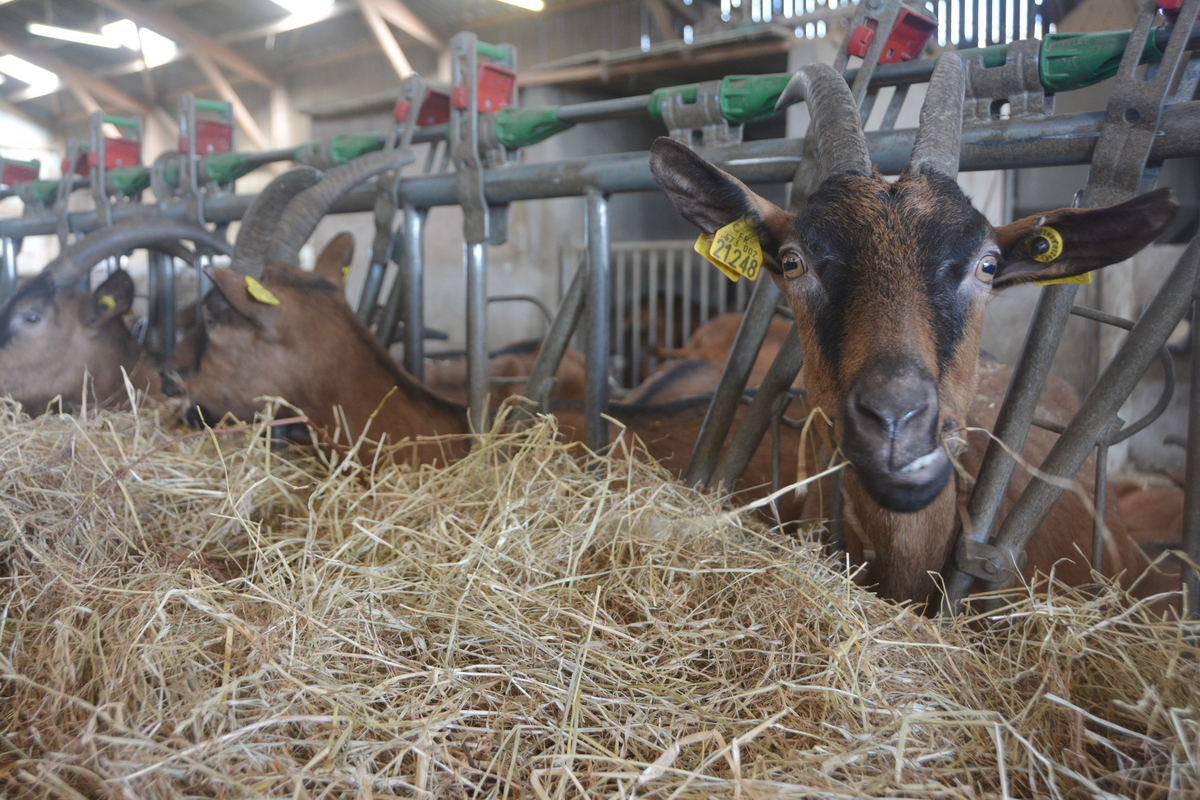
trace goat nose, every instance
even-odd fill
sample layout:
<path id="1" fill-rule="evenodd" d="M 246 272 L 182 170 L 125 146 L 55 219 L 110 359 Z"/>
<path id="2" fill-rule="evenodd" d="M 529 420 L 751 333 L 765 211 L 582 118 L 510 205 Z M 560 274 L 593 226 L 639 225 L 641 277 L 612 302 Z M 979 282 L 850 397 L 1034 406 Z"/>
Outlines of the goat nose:
<path id="1" fill-rule="evenodd" d="M 179 397 L 183 394 L 182 389 L 173 371 L 161 371 L 160 375 L 162 386 L 162 391 L 165 396 L 169 398 L 175 398 Z"/>
<path id="2" fill-rule="evenodd" d="M 916 372 L 903 372 L 898 374 L 878 374 L 863 376 L 853 388 L 846 407 L 848 422 L 864 440 L 875 440 L 875 447 L 887 453 L 891 468 L 897 469 L 928 453 L 936 443 L 935 431 L 939 412 L 939 404 L 934 381 Z"/>

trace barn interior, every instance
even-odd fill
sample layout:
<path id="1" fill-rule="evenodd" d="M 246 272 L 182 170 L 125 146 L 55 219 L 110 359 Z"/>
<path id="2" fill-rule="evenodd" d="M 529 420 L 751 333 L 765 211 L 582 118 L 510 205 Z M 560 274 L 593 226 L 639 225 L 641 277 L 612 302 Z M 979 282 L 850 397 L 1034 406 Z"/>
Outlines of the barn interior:
<path id="1" fill-rule="evenodd" d="M 612 454 L 580 467 L 544 420 L 526 433 L 492 432 L 446 472 L 415 470 L 394 475 L 330 459 L 324 451 L 280 460 L 262 419 L 207 436 L 111 411 L 33 417 L 0 398 L 0 503 L 12 535 L 0 543 L 0 792 L 14 797 L 1188 797 L 1200 788 L 1200 484 L 1191 302 L 1118 404 L 1129 437 L 1100 433 L 1095 482 L 1172 513 L 1149 558 L 1171 561 L 1172 591 L 1192 580 L 1185 599 L 1133 594 L 1097 575 L 1096 587 L 1044 593 L 1046 586 L 970 608 L 953 620 L 925 618 L 860 590 L 821 547 L 832 525 L 809 538 L 780 535 L 672 481 L 667 474 Z M 1100 170 L 1109 178 L 1136 161 L 1138 192 L 1170 186 L 1181 210 L 1161 236 L 1131 258 L 1095 272 L 1074 297 L 1093 317 L 1074 313 L 1044 353 L 1053 374 L 1083 397 L 1116 382 L 1133 326 L 1152 319 L 1200 233 L 1200 38 L 1186 34 L 1169 94 L 1146 131 L 1136 117 L 1112 120 L 1128 32 L 1151 18 L 1157 48 L 1133 72 L 1149 86 L 1179 18 L 1197 0 L 0 0 L 0 305 L 65 249 L 115 221 L 158 216 L 203 224 L 233 243 L 251 201 L 296 163 L 328 171 L 368 153 L 410 146 L 413 159 L 324 215 L 297 257 L 310 271 L 330 239 L 349 231 L 356 241 L 344 295 L 390 354 L 420 380 L 453 364 L 470 411 L 519 379 L 471 371 L 477 356 L 553 335 L 575 307 L 569 341 L 602 376 L 586 382 L 585 417 L 596 420 L 684 348 L 693 330 L 753 304 L 758 284 L 722 275 L 695 249 L 697 230 L 644 175 L 651 145 L 664 135 L 749 167 L 754 192 L 786 208 L 811 121 L 807 103 L 774 109 L 782 82 L 755 113 L 730 117 L 723 93 L 746 77 L 787 76 L 813 62 L 869 72 L 869 51 L 885 77 L 859 108 L 879 171 L 895 180 L 913 139 L 932 66 L 923 76 L 890 78 L 953 51 L 991 71 L 1025 58 L 1037 86 L 969 89 L 960 186 L 993 225 L 1076 205 Z M 179 345 L 166 315 L 198 304 L 211 285 L 202 269 L 140 250 L 100 263 L 93 286 L 119 266 L 133 276 L 135 332 L 157 356 Z M 1006 365 L 1030 357 L 1047 289 L 1018 285 L 995 297 L 983 323 L 982 349 Z M 477 163 L 462 162 L 460 119 L 549 110 L 471 149 Z M 1092 147 L 1116 127 L 1147 135 L 1105 168 L 1092 161 Z M 605 296 L 579 298 L 599 241 L 606 265 Z M 1042 68 L 1054 56 L 1084 78 L 1054 86 Z M 864 18 L 909 21 L 886 37 Z M 229 266 L 229 256 L 206 252 L 204 265 Z M 772 489 L 791 484 L 792 455 Z"/>

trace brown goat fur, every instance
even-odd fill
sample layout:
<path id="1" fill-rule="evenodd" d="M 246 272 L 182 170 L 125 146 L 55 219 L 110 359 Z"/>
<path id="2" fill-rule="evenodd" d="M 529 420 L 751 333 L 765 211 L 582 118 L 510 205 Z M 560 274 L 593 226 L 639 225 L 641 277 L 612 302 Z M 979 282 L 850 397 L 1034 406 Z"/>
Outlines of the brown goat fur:
<path id="1" fill-rule="evenodd" d="M 122 317 L 133 306 L 134 286 L 129 274 L 118 269 L 91 293 L 75 288 L 57 288 L 48 274 L 39 275 L 22 286 L 0 310 L 0 390 L 32 409 L 42 410 L 57 397 L 70 409 L 85 401 L 109 406 L 128 403 L 125 381 L 126 374 L 134 389 L 152 395 L 159 394 L 160 384 L 156 366 L 128 330 Z"/>
<path id="2" fill-rule="evenodd" d="M 845 481 L 846 495 L 876 556 L 876 577 L 880 594 L 900 600 L 927 601 L 936 589 L 930 574 L 943 568 L 961 529 L 959 510 L 960 482 L 950 464 L 953 456 L 971 464 L 979 437 L 964 434 L 972 407 L 1000 402 L 1004 392 L 977 398 L 978 358 L 984 306 L 994 291 L 1016 283 L 1072 276 L 1127 258 L 1155 238 L 1173 218 L 1177 207 L 1167 190 L 1156 191 L 1108 209 L 1054 211 L 995 229 L 973 208 L 955 181 L 937 171 L 906 172 L 893 184 L 875 175 L 835 174 L 827 178 L 796 214 L 784 211 L 677 142 L 660 138 L 652 148 L 651 171 L 679 211 L 708 234 L 744 218 L 758 235 L 765 269 L 790 301 L 805 353 L 805 381 L 809 402 L 833 420 L 833 437 L 851 465 Z M 1065 242 L 1062 256 L 1047 265 L 1035 260 L 1025 252 L 1026 235 L 1044 221 L 1054 221 Z M 1046 529 L 1056 552 L 1068 557 L 1075 538 Z"/>
<path id="3" fill-rule="evenodd" d="M 465 403 L 467 395 L 467 377 L 465 353 L 457 352 L 447 355 L 426 357 L 424 384 L 437 394 L 460 403 Z M 520 378 L 528 376 L 541 347 L 541 339 L 529 339 L 511 343 L 489 355 L 489 375 L 494 378 Z M 551 399 L 584 399 L 585 362 L 583 354 L 569 347 L 565 352 L 556 373 L 556 381 L 551 391 Z M 492 386 L 489 392 L 489 409 L 494 412 L 510 397 L 524 394 L 525 383 L 500 383 Z"/>

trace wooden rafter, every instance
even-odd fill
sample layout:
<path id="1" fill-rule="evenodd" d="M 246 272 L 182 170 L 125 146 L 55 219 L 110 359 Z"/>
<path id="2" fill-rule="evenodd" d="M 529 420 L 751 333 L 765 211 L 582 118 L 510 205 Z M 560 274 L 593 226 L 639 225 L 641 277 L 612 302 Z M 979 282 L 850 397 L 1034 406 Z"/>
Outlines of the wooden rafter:
<path id="1" fill-rule="evenodd" d="M 96 0 L 96 2 L 131 19 L 136 23 L 151 29 L 187 47 L 194 55 L 200 53 L 255 82 L 272 89 L 278 88 L 279 82 L 232 48 L 196 31 L 193 26 L 172 13 L 135 0 Z"/>
<path id="2" fill-rule="evenodd" d="M 373 0 L 358 0 L 359 7 L 368 25 L 396 74 L 402 79 L 406 78 L 411 75 L 414 71 Z"/>
<path id="3" fill-rule="evenodd" d="M 368 0 L 376 9 L 382 17 L 412 37 L 436 50 L 443 50 L 448 45 L 441 38 L 399 0 Z"/>
<path id="4" fill-rule="evenodd" d="M 204 52 L 192 52 L 192 58 L 222 99 L 231 105 L 234 117 L 239 126 L 257 148 L 265 151 L 270 147 L 268 139 L 214 61 Z"/>

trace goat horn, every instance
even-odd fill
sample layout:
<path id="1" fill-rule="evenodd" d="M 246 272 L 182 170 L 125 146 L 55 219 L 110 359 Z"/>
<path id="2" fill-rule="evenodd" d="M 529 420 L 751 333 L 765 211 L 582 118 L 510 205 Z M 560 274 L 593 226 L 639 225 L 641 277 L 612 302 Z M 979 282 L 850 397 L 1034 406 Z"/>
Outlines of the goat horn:
<path id="1" fill-rule="evenodd" d="M 872 174 L 870 158 L 860 120 L 860 113 L 845 79 L 829 65 L 817 63 L 800 67 L 793 75 L 776 104 L 777 110 L 802 99 L 808 103 L 819 159 L 821 179 L 837 174 L 845 173 L 868 176 Z"/>
<path id="2" fill-rule="evenodd" d="M 230 268 L 233 272 L 254 277 L 260 279 L 270 243 L 278 227 L 280 219 L 291 200 L 322 180 L 322 173 L 309 166 L 298 166 L 275 177 L 252 202 L 243 216 L 235 245 Z"/>
<path id="3" fill-rule="evenodd" d="M 907 168 L 914 175 L 927 167 L 954 180 L 958 175 L 962 136 L 962 122 L 965 86 L 965 76 L 961 58 L 952 52 L 941 56 L 930 81 L 926 97 L 922 106 L 917 134 Z"/>
<path id="4" fill-rule="evenodd" d="M 330 209 L 335 201 L 359 184 L 383 172 L 400 168 L 413 161 L 415 157 L 407 148 L 382 151 L 361 156 L 327 171 L 324 180 L 295 197 L 284 212 L 267 252 L 267 260 L 295 265 L 299 251 L 315 229 L 320 220 Z"/>
<path id="5" fill-rule="evenodd" d="M 44 268 L 57 287 L 73 286 L 95 265 L 107 258 L 119 255 L 131 249 L 182 240 L 188 240 L 226 255 L 232 254 L 232 248 L 224 239 L 209 231 L 189 223 L 158 218 L 123 221 L 96 231 L 71 244 Z"/>

